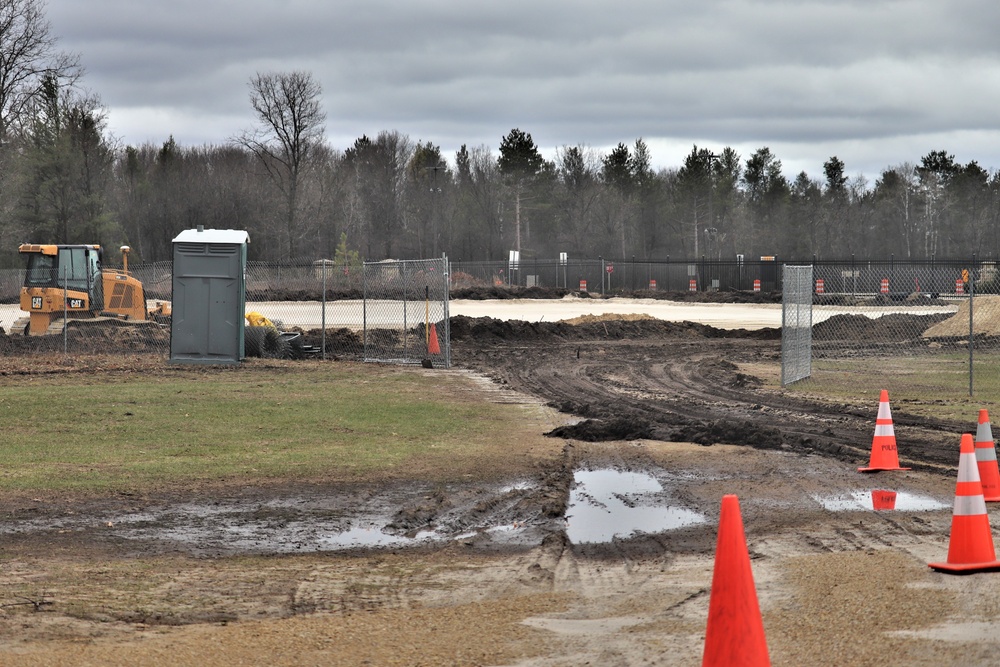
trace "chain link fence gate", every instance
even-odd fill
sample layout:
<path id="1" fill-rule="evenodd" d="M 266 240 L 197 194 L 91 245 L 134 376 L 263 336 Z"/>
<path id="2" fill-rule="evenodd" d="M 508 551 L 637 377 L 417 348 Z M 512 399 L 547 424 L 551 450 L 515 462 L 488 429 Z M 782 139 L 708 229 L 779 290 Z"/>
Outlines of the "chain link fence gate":
<path id="1" fill-rule="evenodd" d="M 783 269 L 781 356 L 781 385 L 785 386 L 811 376 L 812 310 L 812 298 L 813 266 L 789 266 L 785 265 Z"/>
<path id="2" fill-rule="evenodd" d="M 449 312 L 449 266 L 446 256 L 439 259 L 425 260 L 391 260 L 364 263 L 363 272 L 364 311 L 363 318 L 364 361 L 408 364 L 419 363 L 425 366 L 451 368 Z"/>
<path id="3" fill-rule="evenodd" d="M 959 401 L 972 398 L 983 407 L 1000 407 L 1000 275 L 994 262 L 952 262 L 928 263 L 832 263 L 814 265 L 811 305 L 811 373 L 807 382 L 850 397 L 862 392 L 877 396 L 879 389 L 888 389 L 903 399 L 932 396 Z M 785 276 L 785 289 L 790 288 L 789 274 Z"/>

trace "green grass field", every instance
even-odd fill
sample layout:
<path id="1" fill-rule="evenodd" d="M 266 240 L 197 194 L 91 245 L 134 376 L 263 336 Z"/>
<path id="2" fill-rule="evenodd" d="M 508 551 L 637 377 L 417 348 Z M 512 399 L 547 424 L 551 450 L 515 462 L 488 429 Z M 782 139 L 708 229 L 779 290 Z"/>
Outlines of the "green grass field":
<path id="1" fill-rule="evenodd" d="M 868 400 L 876 407 L 881 389 L 889 391 L 891 403 L 913 414 L 945 419 L 976 420 L 979 409 L 988 409 L 992 420 L 995 412 L 1000 418 L 1000 356 L 980 353 L 974 358 L 971 396 L 968 354 L 963 352 L 901 357 L 873 357 L 812 361 L 812 378 L 789 386 L 788 391 L 805 393 L 830 401 L 855 403 Z"/>
<path id="2" fill-rule="evenodd" d="M 482 478 L 527 471 L 535 460 L 557 456 L 561 443 L 541 435 L 555 425 L 538 407 L 490 403 L 480 388 L 464 375 L 367 364 L 295 363 L 245 364 L 237 369 L 211 370 L 163 366 L 152 372 L 81 372 L 5 375 L 0 382 L 0 416 L 5 426 L 0 445 L 0 491 L 29 493 L 46 490 L 101 493 L 215 484 L 266 484 L 291 482 Z M 968 357 L 959 352 L 905 357 L 813 360 L 813 377 L 784 389 L 824 400 L 876 407 L 880 390 L 887 389 L 895 411 L 975 423 L 979 408 L 1000 415 L 1000 357 L 979 355 L 974 366 L 974 396 L 969 396 Z M 779 389 L 780 364 L 768 362 L 747 367 L 773 389 Z"/>
<path id="3" fill-rule="evenodd" d="M 211 482 L 326 480 L 362 480 L 400 476 L 460 476 L 488 464 L 482 474 L 503 468 L 504 449 L 538 446 L 544 428 L 524 407 L 494 404 L 481 399 L 468 379 L 455 375 L 359 364 L 298 364 L 291 366 L 245 367 L 235 371 L 208 372 L 169 367 L 151 376 L 139 373 L 5 377 L 0 395 L 0 415 L 5 426 L 0 445 L 0 491 L 67 490 L 98 492 Z"/>

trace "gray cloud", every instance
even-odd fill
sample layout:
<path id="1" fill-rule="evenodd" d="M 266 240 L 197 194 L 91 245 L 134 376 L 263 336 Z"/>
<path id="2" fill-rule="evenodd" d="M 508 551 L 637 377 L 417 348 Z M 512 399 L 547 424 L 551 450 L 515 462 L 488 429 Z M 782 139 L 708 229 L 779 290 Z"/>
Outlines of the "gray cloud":
<path id="1" fill-rule="evenodd" d="M 434 0 L 420 2 L 287 0 L 136 2 L 132 0 L 48 0 L 48 16 L 63 48 L 80 53 L 88 72 L 85 82 L 109 107 L 111 130 L 127 143 L 161 142 L 171 134 L 184 145 L 218 144 L 252 123 L 245 84 L 256 71 L 308 70 L 323 87 L 329 141 L 343 150 L 359 135 L 394 129 L 452 152 L 462 144 L 496 146 L 513 126 L 529 132 L 548 155 L 561 146 L 580 144 L 602 149 L 641 137 L 650 144 L 658 167 L 677 167 L 693 144 L 714 148 L 737 146 L 745 156 L 768 145 L 791 175 L 802 170 L 819 179 L 825 159 L 838 154 L 851 173 L 863 172 L 873 180 L 883 168 L 918 159 L 931 150 L 948 150 L 961 162 L 975 160 L 987 168 L 1000 167 L 1000 126 L 994 114 L 1000 100 L 1000 48 L 994 35 L 1000 20 L 1000 6 L 984 0 L 945 4 L 931 0 L 802 2 L 765 0 L 686 2 L 667 0 L 614 3 L 583 1 L 476 3 Z"/>

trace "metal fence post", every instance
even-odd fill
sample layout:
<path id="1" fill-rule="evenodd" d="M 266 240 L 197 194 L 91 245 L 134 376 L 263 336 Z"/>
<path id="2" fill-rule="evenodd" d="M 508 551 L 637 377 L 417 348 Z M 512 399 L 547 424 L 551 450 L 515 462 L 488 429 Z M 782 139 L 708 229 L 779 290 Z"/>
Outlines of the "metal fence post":
<path id="1" fill-rule="evenodd" d="M 362 342 L 363 348 L 363 359 L 367 359 L 368 355 L 368 292 L 368 268 L 367 263 L 363 265 L 362 274 L 363 272 L 362 281 L 363 299 L 362 332 L 363 338 Z"/>
<path id="2" fill-rule="evenodd" d="M 407 289 L 408 283 L 407 270 L 408 262 L 404 260 L 402 263 L 403 289 L 403 324 L 402 328 L 403 344 L 403 359 L 408 358 L 408 294 Z"/>
<path id="3" fill-rule="evenodd" d="M 64 299 L 64 312 L 63 335 L 64 355 L 68 354 L 68 303 L 68 286 L 67 282 L 68 274 L 68 266 L 63 266 L 63 275 L 64 291 L 63 295 Z"/>
<path id="4" fill-rule="evenodd" d="M 451 368 L 450 328 L 450 315 L 449 311 L 450 285 L 450 268 L 446 254 L 442 252 L 442 258 L 443 294 L 442 298 L 443 304 L 443 315 L 445 350 L 445 368 Z"/>
<path id="5" fill-rule="evenodd" d="M 974 320 L 973 315 L 975 283 L 975 257 L 974 255 L 969 276 L 969 287 L 968 291 L 969 307 L 969 396 L 973 397 L 974 355 L 974 331 L 973 324 Z"/>
<path id="6" fill-rule="evenodd" d="M 326 311 L 327 289 L 327 263 L 325 259 L 322 262 L 322 290 L 321 305 L 322 309 L 321 318 L 321 359 L 326 360 Z"/>

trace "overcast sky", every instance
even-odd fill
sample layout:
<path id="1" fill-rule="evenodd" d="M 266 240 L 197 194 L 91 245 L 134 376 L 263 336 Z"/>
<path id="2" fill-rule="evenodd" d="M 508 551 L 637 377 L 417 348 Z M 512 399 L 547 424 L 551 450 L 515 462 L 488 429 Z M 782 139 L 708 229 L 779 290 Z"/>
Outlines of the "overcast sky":
<path id="1" fill-rule="evenodd" d="M 631 145 L 640 137 L 650 146 L 655 168 L 678 167 L 694 145 L 717 151 L 731 145 L 745 159 L 762 146 L 770 147 L 791 179 L 802 170 L 822 181 L 824 161 L 835 155 L 845 162 L 848 175 L 864 174 L 872 184 L 884 168 L 919 160 L 931 150 L 946 150 L 961 164 L 974 160 L 990 171 L 1000 168 L 1000 6 L 996 0 L 807 1 L 691 0 L 507 0 L 503 3 L 464 0 L 47 0 L 47 15 L 62 50 L 78 53 L 87 71 L 84 85 L 99 96 L 109 111 L 109 131 L 126 144 L 161 144 L 171 135 L 183 146 L 219 145 L 253 124 L 246 83 L 257 72 L 308 71 L 322 87 L 327 141 L 341 151 L 359 137 L 390 129 L 439 146 L 450 160 L 461 145 L 490 147 L 496 155 L 501 138 L 516 127 L 528 132 L 550 160 L 561 146 L 583 145 L 604 152 L 620 142 Z"/>

